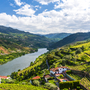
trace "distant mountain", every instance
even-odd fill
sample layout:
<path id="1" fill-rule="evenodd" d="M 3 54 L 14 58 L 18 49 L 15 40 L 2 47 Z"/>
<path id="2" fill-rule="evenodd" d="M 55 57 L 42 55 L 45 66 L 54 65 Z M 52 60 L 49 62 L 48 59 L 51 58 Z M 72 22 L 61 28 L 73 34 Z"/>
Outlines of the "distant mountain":
<path id="1" fill-rule="evenodd" d="M 67 44 L 73 43 L 73 42 L 86 40 L 90 38 L 90 32 L 86 33 L 78 33 L 72 34 L 57 42 L 51 46 L 49 47 L 51 48 L 55 48 L 63 46 Z"/>
<path id="2" fill-rule="evenodd" d="M 53 34 L 49 34 L 43 35 L 46 37 L 51 39 L 55 42 L 56 42 L 70 35 L 72 33 L 51 33 Z"/>
<path id="3" fill-rule="evenodd" d="M 52 41 L 48 39 L 44 36 L 36 35 L 31 33 L 18 30 L 19 29 L 14 29 L 10 27 L 0 26 L 0 34 L 1 32 L 4 36 L 2 38 L 6 39 L 4 38 L 6 37 L 7 39 L 6 35 L 8 35 L 9 39 L 8 37 L 8 40 L 12 40 L 11 41 L 21 45 L 24 46 L 36 48 L 39 48 L 48 47 L 51 42 Z"/>

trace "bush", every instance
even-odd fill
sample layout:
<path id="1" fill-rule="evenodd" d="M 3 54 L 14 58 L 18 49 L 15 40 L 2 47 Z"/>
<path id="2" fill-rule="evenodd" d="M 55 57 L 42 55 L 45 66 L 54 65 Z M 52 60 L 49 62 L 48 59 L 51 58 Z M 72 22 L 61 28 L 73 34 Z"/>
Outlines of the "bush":
<path id="1" fill-rule="evenodd" d="M 53 80 L 54 78 L 55 77 L 52 77 L 48 78 L 48 80 Z"/>
<path id="2" fill-rule="evenodd" d="M 44 87 L 45 85 L 45 89 L 46 88 L 50 90 L 57 90 L 58 89 L 56 85 L 49 83 L 45 83 Z"/>
<path id="3" fill-rule="evenodd" d="M 61 78 L 64 76 L 61 74 L 60 77 Z"/>
<path id="4" fill-rule="evenodd" d="M 22 82 L 22 85 L 26 85 L 26 82 Z"/>
<path id="5" fill-rule="evenodd" d="M 76 50 L 76 54 L 80 54 L 82 51 L 83 50 L 79 48 Z"/>
<path id="6" fill-rule="evenodd" d="M 67 70 L 66 72 L 67 74 L 71 74 L 72 72 L 72 70 Z"/>
<path id="7" fill-rule="evenodd" d="M 59 85 L 60 89 L 68 88 L 69 90 L 69 88 L 73 89 L 74 88 L 78 88 L 76 87 L 80 85 L 79 82 L 80 81 L 68 81 L 66 82 L 60 82 Z"/>
<path id="8" fill-rule="evenodd" d="M 34 80 L 33 83 L 33 85 L 38 86 L 40 85 L 40 82 L 38 80 Z"/>

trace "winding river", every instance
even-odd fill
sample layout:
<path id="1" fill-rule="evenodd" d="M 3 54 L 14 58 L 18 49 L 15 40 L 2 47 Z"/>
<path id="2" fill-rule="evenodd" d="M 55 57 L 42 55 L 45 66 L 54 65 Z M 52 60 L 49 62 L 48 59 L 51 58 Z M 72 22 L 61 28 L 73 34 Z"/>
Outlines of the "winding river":
<path id="1" fill-rule="evenodd" d="M 38 51 L 34 53 L 27 54 L 23 56 L 17 58 L 13 60 L 6 63 L 7 64 L 0 65 L 0 75 L 5 76 L 10 75 L 12 72 L 17 71 L 19 70 L 17 69 L 21 69 L 21 70 L 29 66 L 31 61 L 33 61 L 34 62 L 38 56 L 40 56 L 42 54 L 46 53 L 48 51 L 47 48 L 40 48 L 42 49 L 38 49 Z"/>

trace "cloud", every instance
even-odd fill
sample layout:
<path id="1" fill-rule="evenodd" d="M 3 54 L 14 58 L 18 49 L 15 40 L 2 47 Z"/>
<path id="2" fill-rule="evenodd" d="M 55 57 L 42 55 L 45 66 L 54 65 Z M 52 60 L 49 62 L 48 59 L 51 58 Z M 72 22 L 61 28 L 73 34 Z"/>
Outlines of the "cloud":
<path id="1" fill-rule="evenodd" d="M 19 9 L 18 10 L 14 10 L 16 13 L 17 14 L 23 15 L 30 16 L 34 15 L 35 11 L 32 9 L 30 5 L 27 4 L 25 5 Z"/>
<path id="2" fill-rule="evenodd" d="M 48 5 L 49 3 L 60 2 L 60 0 L 34 0 L 36 1 L 43 5 Z"/>
<path id="3" fill-rule="evenodd" d="M 10 6 L 15 7 L 14 4 L 10 3 Z"/>
<path id="4" fill-rule="evenodd" d="M 16 4 L 16 5 L 20 6 L 25 3 L 20 1 L 22 0 L 14 0 Z"/>
<path id="5" fill-rule="evenodd" d="M 5 13 L 0 13 L 0 24 L 3 25 L 8 26 L 22 30 L 37 34 L 37 33 L 41 34 L 52 33 L 69 32 L 67 33 L 83 32 L 87 32 L 90 31 L 90 1 L 88 0 L 61 0 L 63 1 L 59 3 L 55 6 L 56 10 L 57 8 L 59 9 L 60 7 L 60 10 L 57 11 L 55 10 L 48 11 L 46 10 L 41 13 L 40 13 L 37 15 L 34 14 L 35 12 L 30 5 L 27 5 L 29 4 L 23 6 L 19 9 L 17 10 L 13 10 L 18 14 L 23 15 L 27 15 L 24 17 L 25 16 L 20 17 L 22 16 L 9 15 Z"/>

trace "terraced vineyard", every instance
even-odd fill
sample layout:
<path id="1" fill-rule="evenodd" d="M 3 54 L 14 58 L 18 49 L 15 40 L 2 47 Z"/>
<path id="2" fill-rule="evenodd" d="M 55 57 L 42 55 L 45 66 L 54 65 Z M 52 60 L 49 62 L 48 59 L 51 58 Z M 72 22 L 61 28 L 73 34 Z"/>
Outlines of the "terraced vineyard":
<path id="1" fill-rule="evenodd" d="M 30 85 L 25 85 L 13 84 L 0 84 L 0 90 L 48 90 L 46 89 L 43 88 Z"/>
<path id="2" fill-rule="evenodd" d="M 86 90 L 90 90 L 90 81 L 86 78 L 82 78 L 80 82 L 81 84 L 82 85 L 88 89 Z"/>
<path id="3" fill-rule="evenodd" d="M 21 80 L 30 79 L 35 76 L 40 76 L 42 77 L 45 73 L 46 75 L 46 71 L 44 70 L 47 70 L 46 60 L 48 60 L 48 61 L 50 68 L 53 68 L 61 66 L 66 66 L 73 71 L 75 71 L 75 72 L 74 72 L 71 74 L 69 75 L 73 78 L 77 80 L 80 80 L 81 84 L 88 90 L 90 89 L 90 81 L 86 78 L 90 78 L 89 75 L 90 77 L 90 41 L 86 41 L 82 42 L 79 42 L 69 45 L 55 49 L 51 51 L 46 54 L 44 54 L 38 57 L 34 63 L 27 68 L 18 72 L 12 74 L 12 76 L 16 78 L 17 80 Z M 76 73 L 74 76 L 74 74 L 76 71 Z M 16 75 L 17 74 L 19 75 Z"/>

